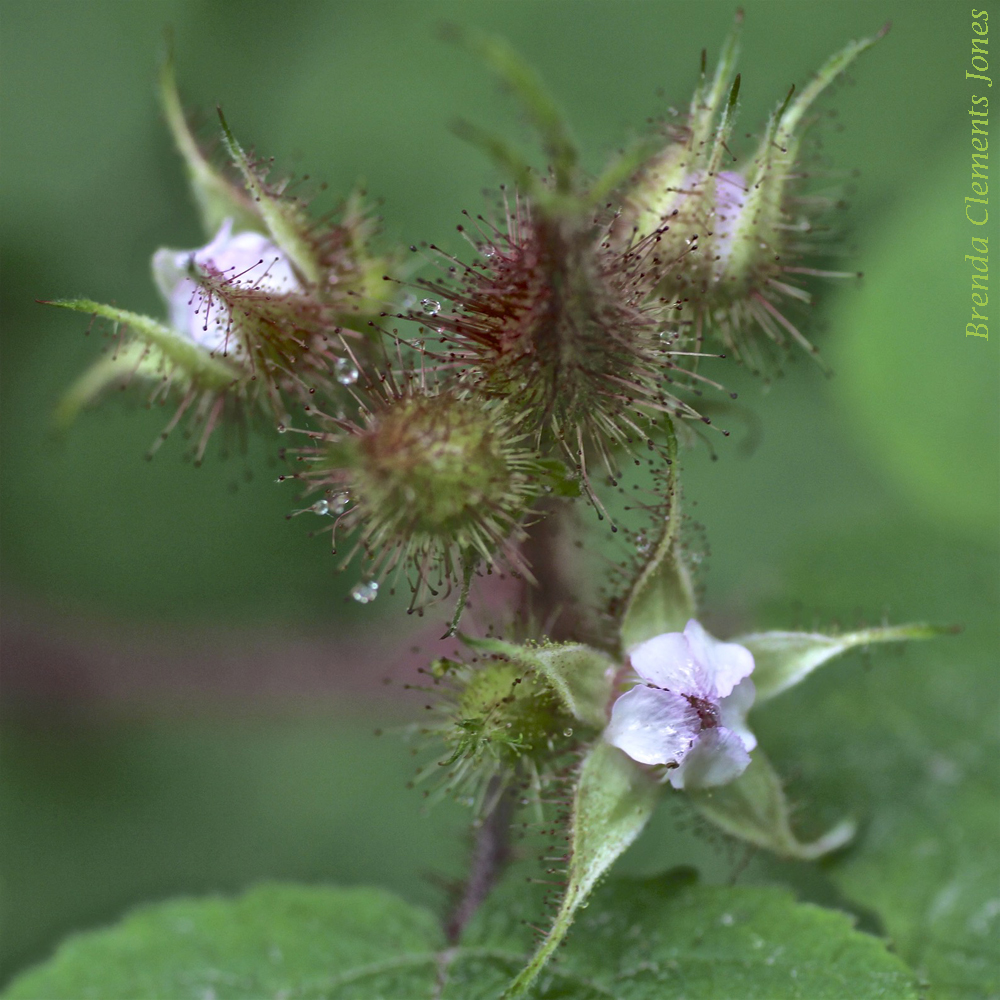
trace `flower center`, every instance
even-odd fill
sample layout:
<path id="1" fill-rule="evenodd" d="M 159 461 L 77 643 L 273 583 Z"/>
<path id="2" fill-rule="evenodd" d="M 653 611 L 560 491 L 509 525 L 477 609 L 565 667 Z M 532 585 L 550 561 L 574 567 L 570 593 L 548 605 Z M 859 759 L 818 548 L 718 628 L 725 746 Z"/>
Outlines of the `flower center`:
<path id="1" fill-rule="evenodd" d="M 703 729 L 719 727 L 720 719 L 718 711 L 718 706 L 709 700 L 690 695 L 683 695 L 698 715 L 700 721 Z"/>

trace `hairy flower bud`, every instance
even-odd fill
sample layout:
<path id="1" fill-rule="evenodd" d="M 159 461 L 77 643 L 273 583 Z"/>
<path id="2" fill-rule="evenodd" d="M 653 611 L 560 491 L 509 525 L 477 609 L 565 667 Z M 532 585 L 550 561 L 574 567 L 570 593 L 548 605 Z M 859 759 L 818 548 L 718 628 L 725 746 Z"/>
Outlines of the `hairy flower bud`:
<path id="1" fill-rule="evenodd" d="M 645 447 L 665 415 L 703 419 L 674 389 L 691 383 L 674 354 L 672 337 L 662 334 L 661 303 L 651 299 L 647 271 L 656 252 L 651 242 L 621 250 L 612 249 L 590 214 L 581 209 L 560 212 L 518 196 L 512 208 L 505 198 L 506 227 L 490 227 L 481 217 L 478 237 L 470 240 L 481 258 L 471 265 L 451 266 L 458 280 L 424 281 L 424 314 L 409 315 L 436 333 L 444 344 L 441 357 L 447 367 L 461 366 L 465 381 L 487 396 L 512 401 L 541 450 L 550 450 L 573 461 L 590 496 L 587 454 L 597 456 L 609 472 L 617 472 L 616 449 Z"/>
<path id="2" fill-rule="evenodd" d="M 423 773 L 422 777 L 439 777 L 445 768 L 442 790 L 465 797 L 468 803 L 486 812 L 491 806 L 486 797 L 497 794 L 513 780 L 520 780 L 537 793 L 565 762 L 565 755 L 591 734 L 591 727 L 573 715 L 544 658 L 563 655 L 564 650 L 576 651 L 577 647 L 520 647 L 502 643 L 503 651 L 469 663 L 440 659 L 431 668 L 433 702 L 429 707 L 436 717 L 423 731 L 444 748 L 444 758 Z M 473 646 L 490 645 L 488 641 L 472 641 Z"/>
<path id="3" fill-rule="evenodd" d="M 281 301 L 282 297 L 300 295 L 303 290 L 288 258 L 267 236 L 254 232 L 232 233 L 233 221 L 226 219 L 213 240 L 206 246 L 194 251 L 158 250 L 153 259 L 154 278 L 168 306 L 170 322 L 174 330 L 185 335 L 214 354 L 239 355 L 245 348 L 241 321 L 247 312 L 234 311 L 238 291 L 248 298 L 257 295 L 264 302 Z M 230 298 L 199 283 L 205 278 L 212 278 L 218 286 L 231 288 Z"/>
<path id="4" fill-rule="evenodd" d="M 685 123 L 673 129 L 669 145 L 643 165 L 624 192 L 626 207 L 615 228 L 618 241 L 656 237 L 665 266 L 655 288 L 660 296 L 683 305 L 674 322 L 699 348 L 707 335 L 717 335 L 725 346 L 757 371 L 766 367 L 767 345 L 783 349 L 790 337 L 812 353 L 816 350 L 783 311 L 785 300 L 809 303 L 811 295 L 796 283 L 805 275 L 849 278 L 851 274 L 818 271 L 802 264 L 811 249 L 808 236 L 815 231 L 815 212 L 833 203 L 820 197 L 802 198 L 799 189 L 805 175 L 798 152 L 809 109 L 816 98 L 856 57 L 885 33 L 850 45 L 827 62 L 810 85 L 793 100 L 794 89 L 772 116 L 755 154 L 742 169 L 725 169 L 735 159 L 729 148 L 741 79 L 733 76 L 741 17 L 722 52 L 713 80 L 702 77 Z"/>
<path id="5" fill-rule="evenodd" d="M 52 303 L 112 321 L 115 334 L 115 351 L 95 363 L 67 393 L 57 417 L 65 425 L 107 386 L 134 380 L 152 384 L 151 402 L 163 402 L 170 394 L 179 398 L 178 410 L 150 455 L 185 414 L 201 432 L 194 452 L 200 462 L 212 430 L 228 415 L 241 423 L 248 413 L 263 413 L 279 426 L 288 422 L 290 412 L 318 392 L 335 396 L 344 364 L 354 365 L 347 337 L 362 351 L 364 335 L 381 309 L 386 262 L 368 249 L 375 224 L 356 193 L 345 202 L 339 219 L 312 220 L 289 181 L 270 181 L 271 163 L 251 158 L 239 145 L 220 111 L 223 143 L 231 161 L 220 168 L 210 162 L 187 127 L 168 58 L 161 75 L 161 95 L 168 122 L 183 160 L 202 220 L 212 238 L 207 245 L 192 251 L 159 250 L 153 260 L 154 277 L 167 303 L 170 324 L 84 299 Z"/>
<path id="6" fill-rule="evenodd" d="M 380 579 L 396 568 L 406 575 L 413 595 L 412 609 L 449 592 L 457 581 L 467 586 L 476 566 L 501 564 L 530 577 L 530 572 L 515 549 L 522 520 L 544 485 L 547 471 L 523 442 L 525 436 L 502 405 L 452 390 L 428 392 L 413 386 L 397 391 L 385 387 L 383 395 L 363 407 L 358 422 L 316 415 L 326 430 L 312 434 L 315 443 L 297 454 L 310 468 L 296 475 L 314 489 L 324 489 L 326 498 L 310 509 L 337 516 L 333 535 L 358 530 L 358 537 L 344 564 L 360 549 L 366 557 L 368 577 Z"/>

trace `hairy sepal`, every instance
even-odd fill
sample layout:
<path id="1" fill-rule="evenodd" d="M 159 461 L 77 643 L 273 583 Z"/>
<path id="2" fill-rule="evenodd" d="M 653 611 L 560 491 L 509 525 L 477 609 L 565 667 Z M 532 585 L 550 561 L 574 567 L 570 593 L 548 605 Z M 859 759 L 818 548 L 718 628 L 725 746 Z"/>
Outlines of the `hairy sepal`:
<path id="1" fill-rule="evenodd" d="M 581 765 L 574 792 L 570 836 L 570 852 L 566 889 L 550 929 L 526 966 L 502 995 L 502 1000 L 515 1000 L 524 996 L 567 933 L 579 908 L 584 904 L 598 881 L 639 835 L 651 816 L 658 797 L 659 786 L 641 767 L 616 748 L 598 740 Z"/>
<path id="2" fill-rule="evenodd" d="M 224 361 L 211 355 L 207 350 L 151 317 L 86 299 L 57 299 L 44 304 L 102 317 L 117 324 L 122 334 L 128 333 L 136 339 L 124 343 L 109 357 L 101 358 L 74 383 L 56 410 L 56 421 L 61 427 L 71 423 L 82 408 L 92 401 L 101 391 L 114 383 L 137 375 L 149 378 L 162 378 L 167 370 L 179 370 L 189 384 L 203 390 L 224 392 L 238 381 L 238 373 Z"/>
<path id="3" fill-rule="evenodd" d="M 791 825 L 791 812 L 779 777 L 759 746 L 753 752 L 751 762 L 745 771 L 732 782 L 715 788 L 685 792 L 688 800 L 701 815 L 730 836 L 768 850 L 782 857 L 801 860 L 814 860 L 843 846 L 853 837 L 857 825 L 848 819 L 839 823 L 820 838 L 810 842 L 802 842 L 796 837 Z"/>
<path id="4" fill-rule="evenodd" d="M 566 710 L 580 722 L 597 729 L 603 729 L 607 720 L 607 708 L 612 692 L 612 684 L 617 665 L 608 655 L 580 643 L 555 644 L 542 646 L 522 646 L 493 639 L 478 639 L 463 637 L 465 642 L 476 651 L 498 655 L 530 667 L 550 684 Z"/>
<path id="5" fill-rule="evenodd" d="M 266 227 L 244 191 L 236 185 L 209 161 L 191 132 L 178 94 L 172 53 L 169 49 L 160 69 L 159 83 L 160 101 L 175 144 L 183 159 L 188 181 L 207 237 L 213 237 L 226 219 L 232 219 L 236 230 L 253 230 L 264 232 Z"/>
<path id="6" fill-rule="evenodd" d="M 927 639 L 950 633 L 955 629 L 918 623 L 904 625 L 875 627 L 837 635 L 805 632 L 775 631 L 748 634 L 731 640 L 749 649 L 754 656 L 755 666 L 753 677 L 756 690 L 756 705 L 761 704 L 802 681 L 815 669 L 850 650 L 875 644 Z"/>
<path id="7" fill-rule="evenodd" d="M 669 461 L 665 495 L 667 511 L 660 536 L 653 547 L 648 562 L 644 565 L 634 583 L 627 599 L 620 631 L 622 648 L 626 654 L 642 642 L 661 634 L 682 631 L 689 619 L 695 616 L 696 603 L 691 575 L 679 551 L 680 508 L 676 472 L 676 438 L 671 427 L 668 433 L 667 457 Z"/>
<path id="8" fill-rule="evenodd" d="M 323 269 L 309 236 L 310 224 L 300 205 L 271 191 L 235 137 L 220 109 L 219 116 L 226 148 L 235 166 L 243 177 L 247 190 L 257 206 L 268 233 L 274 241 L 293 263 L 305 281 L 314 286 L 320 286 L 323 276 Z"/>

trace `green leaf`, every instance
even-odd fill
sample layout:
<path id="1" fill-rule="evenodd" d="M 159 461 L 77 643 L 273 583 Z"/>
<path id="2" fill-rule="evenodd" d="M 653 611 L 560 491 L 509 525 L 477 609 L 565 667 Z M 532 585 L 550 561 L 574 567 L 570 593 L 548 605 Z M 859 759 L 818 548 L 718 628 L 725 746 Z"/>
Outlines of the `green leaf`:
<path id="1" fill-rule="evenodd" d="M 766 849 L 786 858 L 813 860 L 841 847 L 851 839 L 855 832 L 855 824 L 849 820 L 842 821 L 817 840 L 806 843 L 798 841 L 791 827 L 790 810 L 780 780 L 767 758 L 758 746 L 752 753 L 750 764 L 740 777 L 728 784 L 716 788 L 685 792 L 690 802 L 703 816 L 729 835 Z"/>
<path id="2" fill-rule="evenodd" d="M 257 206 L 269 233 L 275 242 L 293 263 L 300 273 L 310 284 L 319 285 L 322 278 L 322 270 L 308 237 L 309 225 L 300 207 L 294 202 L 270 190 L 236 139 L 220 109 L 219 116 L 223 132 L 223 139 L 233 163 L 243 176 L 247 189 Z"/>
<path id="3" fill-rule="evenodd" d="M 676 439 L 670 427 L 668 440 L 669 476 L 664 498 L 669 502 L 669 511 L 660 536 L 653 547 L 650 559 L 637 578 L 628 597 L 621 627 L 622 648 L 626 653 L 639 644 L 657 635 L 683 630 L 688 620 L 695 615 L 695 599 L 690 573 L 679 553 L 680 504 L 676 479 Z"/>
<path id="4" fill-rule="evenodd" d="M 270 883 L 234 899 L 177 900 L 136 910 L 115 927 L 78 935 L 63 944 L 51 960 L 17 978 L 3 995 L 6 1000 L 199 1000 L 259 1000 L 286 996 L 298 1000 L 495 1000 L 524 954 L 524 919 L 530 919 L 535 900 L 523 891 L 499 894 L 477 918 L 460 947 L 448 947 L 433 915 L 381 890 L 300 887 Z M 798 903 L 780 889 L 694 886 L 688 874 L 671 873 L 652 881 L 620 881 L 603 888 L 580 918 L 568 947 L 529 995 L 538 1000 L 607 1000 L 653 1000 L 682 995 L 692 1000 L 737 997 L 747 1000 L 841 1000 L 846 997 L 916 1000 L 912 973 L 876 939 L 853 929 L 845 915 Z"/>
<path id="5" fill-rule="evenodd" d="M 565 891 L 551 927 L 527 964 L 502 996 L 507 1000 L 524 996 L 567 933 L 579 908 L 584 904 L 597 882 L 640 833 L 653 812 L 659 789 L 646 772 L 618 749 L 599 741 L 589 753 L 581 767 L 574 796 L 570 835 L 570 857 Z"/>
<path id="6" fill-rule="evenodd" d="M 21 976 L 4 995 L 7 1000 L 48 998 L 55 1000 L 180 1000 L 184 998 L 272 998 L 293 987 L 295 997 L 359 998 L 425 996 L 436 972 L 435 950 L 443 945 L 443 937 L 432 916 L 378 889 L 323 889 L 265 884 L 236 899 L 179 900 L 137 910 L 116 927 L 73 937 L 63 944 L 50 962 Z"/>
<path id="7" fill-rule="evenodd" d="M 812 603 L 822 598 L 833 613 L 845 617 L 857 606 L 875 608 L 889 596 L 894 614 L 919 616 L 932 609 L 935 616 L 963 622 L 964 630 L 947 643 L 899 646 L 897 655 L 879 657 L 877 670 L 855 657 L 835 671 L 827 671 L 762 708 L 758 723 L 774 722 L 767 744 L 786 772 L 800 772 L 789 793 L 832 810 L 848 808 L 865 819 L 863 838 L 828 871 L 840 892 L 877 913 L 900 954 L 928 980 L 933 1000 L 983 1000 L 1000 995 L 1000 856 L 995 847 L 1000 791 L 996 608 L 999 600 L 996 549 L 954 532 L 928 531 L 926 518 L 895 516 L 811 536 L 785 570 L 789 591 Z"/>
<path id="8" fill-rule="evenodd" d="M 478 651 L 500 655 L 515 662 L 522 663 L 536 671 L 550 683 L 568 712 L 582 722 L 597 729 L 603 729 L 607 721 L 607 707 L 612 691 L 612 680 L 618 665 L 606 654 L 580 643 L 553 644 L 542 646 L 523 646 L 487 638 L 478 639 L 463 637 L 464 641 L 472 648 Z"/>
<path id="9" fill-rule="evenodd" d="M 755 666 L 752 678 L 756 689 L 756 702 L 761 703 L 797 684 L 821 665 L 851 649 L 874 644 L 933 638 L 955 630 L 918 623 L 908 625 L 876 627 L 833 636 L 817 633 L 775 631 L 749 634 L 735 638 L 731 641 L 747 648 L 754 656 Z"/>
<path id="10" fill-rule="evenodd" d="M 237 231 L 249 229 L 259 231 L 264 228 L 260 217 L 243 191 L 236 186 L 206 158 L 190 131 L 177 90 L 172 54 L 169 50 L 161 67 L 159 84 L 161 104 L 176 146 L 183 159 L 190 186 L 207 236 L 213 237 L 226 218 L 231 218 Z"/>
<path id="11" fill-rule="evenodd" d="M 661 1000 L 684 997 L 688 1000 L 791 1000 L 844 1000 L 848 998 L 912 1000 L 920 995 L 912 972 L 876 938 L 854 930 L 847 915 L 796 902 L 789 892 L 778 888 L 701 886 L 675 872 L 647 881 L 617 880 L 593 897 L 590 907 L 581 915 L 567 949 L 565 966 L 605 987 L 608 996 L 630 1000 Z"/>

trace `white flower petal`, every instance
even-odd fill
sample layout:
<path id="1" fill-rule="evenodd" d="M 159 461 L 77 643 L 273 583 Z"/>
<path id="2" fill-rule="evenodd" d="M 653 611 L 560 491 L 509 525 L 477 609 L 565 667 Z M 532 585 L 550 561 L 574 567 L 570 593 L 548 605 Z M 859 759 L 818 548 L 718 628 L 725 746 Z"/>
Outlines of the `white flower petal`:
<path id="1" fill-rule="evenodd" d="M 724 643 L 710 636 L 696 620 L 692 619 L 685 626 L 684 635 L 692 649 L 695 658 L 703 664 L 712 680 L 712 701 L 728 696 L 739 682 L 750 675 L 754 668 L 754 660 L 752 654 L 744 647 L 734 643 Z"/>
<path id="2" fill-rule="evenodd" d="M 749 764 L 750 757 L 739 735 L 725 727 L 714 727 L 703 731 L 688 754 L 683 759 L 679 767 L 670 772 L 669 780 L 676 789 L 699 789 L 727 784 L 740 776 Z"/>
<path id="3" fill-rule="evenodd" d="M 658 687 L 707 700 L 716 700 L 712 675 L 705 660 L 700 658 L 685 633 L 664 633 L 652 638 L 634 648 L 630 654 L 631 664 L 641 678 Z"/>
<path id="4" fill-rule="evenodd" d="M 229 353 L 240 347 L 233 334 L 229 308 L 215 296 L 211 296 L 189 276 L 192 266 L 220 275 L 226 280 L 250 288 L 280 294 L 301 291 L 301 286 L 289 261 L 279 247 L 262 234 L 251 232 L 232 234 L 232 220 L 227 219 L 209 244 L 193 251 L 160 250 L 153 257 L 154 278 L 168 306 L 171 325 L 180 333 L 214 352 Z"/>
<path id="5" fill-rule="evenodd" d="M 747 751 L 754 750 L 758 741 L 747 725 L 746 716 L 753 704 L 756 692 L 752 679 L 746 678 L 737 685 L 729 696 L 719 702 L 720 722 L 722 726 L 734 732 L 739 736 Z"/>
<path id="6" fill-rule="evenodd" d="M 643 764 L 664 764 L 679 762 L 689 750 L 700 729 L 700 719 L 686 699 L 676 694 L 640 685 L 620 696 L 613 705 L 611 719 L 603 738 L 609 743 L 621 749 L 633 759 Z"/>

